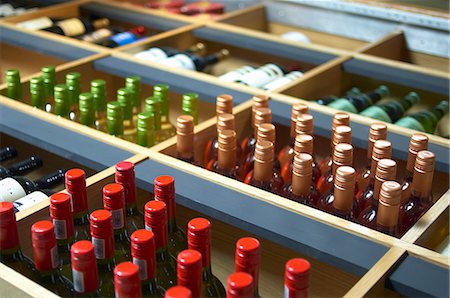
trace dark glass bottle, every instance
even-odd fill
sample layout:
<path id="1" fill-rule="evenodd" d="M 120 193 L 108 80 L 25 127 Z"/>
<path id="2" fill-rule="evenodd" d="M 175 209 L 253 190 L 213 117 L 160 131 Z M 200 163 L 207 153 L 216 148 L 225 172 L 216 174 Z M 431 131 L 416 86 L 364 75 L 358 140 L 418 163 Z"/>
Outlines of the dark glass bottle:
<path id="1" fill-rule="evenodd" d="M 106 27 L 109 25 L 109 20 L 104 18 L 93 20 L 83 17 L 75 17 L 73 18 L 69 18 L 58 22 L 53 26 L 42 29 L 42 30 L 50 32 L 61 35 L 73 37 L 94 31 L 94 30 Z"/>
<path id="2" fill-rule="evenodd" d="M 198 43 L 183 51 L 179 51 L 178 49 L 171 47 L 163 46 L 157 47 L 153 47 L 141 52 L 134 54 L 134 57 L 145 60 L 150 61 L 158 62 L 173 56 L 177 54 L 190 53 L 201 55 L 203 55 L 205 51 L 205 45 L 202 43 Z"/>
<path id="3" fill-rule="evenodd" d="M 126 45 L 137 41 L 143 37 L 145 33 L 145 29 L 142 25 L 137 27 L 133 28 L 128 31 L 124 32 L 120 32 L 112 36 L 107 40 L 103 42 L 102 43 L 103 46 L 110 48 L 114 48 Z"/>
<path id="4" fill-rule="evenodd" d="M 32 156 L 28 158 L 20 161 L 7 167 L 4 167 L 0 166 L 0 179 L 2 179 L 6 177 L 13 176 L 23 175 L 33 170 L 41 167 L 43 163 L 42 164 L 42 159 L 38 156 Z"/>
<path id="5" fill-rule="evenodd" d="M 290 259 L 286 264 L 285 269 L 284 281 L 285 289 L 285 298 L 308 298 L 308 290 L 310 283 L 310 278 L 311 264 L 305 259 L 299 258 Z"/>
<path id="6" fill-rule="evenodd" d="M 87 197 L 86 182 L 86 178 L 84 170 L 75 168 L 67 171 L 65 175 L 65 184 L 67 193 L 71 196 L 72 210 L 74 225 L 74 241 L 85 240 L 90 240 L 89 224 L 89 218 Z"/>
<path id="7" fill-rule="evenodd" d="M 428 150 L 428 138 L 425 134 L 416 133 L 411 135 L 408 150 L 408 155 L 405 173 L 403 177 L 402 184 L 402 201 L 404 201 L 411 196 L 411 185 L 413 177 L 414 169 L 417 153 L 423 150 Z"/>
<path id="8" fill-rule="evenodd" d="M 253 277 L 249 274 L 245 272 L 236 272 L 231 274 L 230 274 L 227 280 L 227 289 L 226 298 L 247 298 L 254 297 Z"/>
<path id="9" fill-rule="evenodd" d="M 246 156 L 248 153 L 253 151 L 256 143 L 256 135 L 257 127 L 255 127 L 255 118 L 256 110 L 260 108 L 269 108 L 269 97 L 265 95 L 257 95 L 252 98 L 252 108 L 250 126 L 251 124 L 252 129 L 251 133 L 247 136 L 241 141 L 241 150 L 242 156 Z M 270 120 L 267 113 L 260 113 L 262 117 L 258 117 L 258 121 L 261 123 L 266 123 L 264 122 L 272 123 L 271 112 L 270 113 Z M 267 115 L 264 118 L 263 115 Z"/>
<path id="10" fill-rule="evenodd" d="M 202 267 L 203 289 L 202 289 L 204 297 L 226 297 L 226 292 L 224 286 L 216 276 L 212 274 L 211 263 L 211 225 L 209 221 L 203 218 L 196 218 L 189 221 L 188 226 L 188 248 L 200 252 L 202 257 Z"/>
<path id="11" fill-rule="evenodd" d="M 71 199 L 69 194 L 65 193 L 55 193 L 50 198 L 50 204 L 49 208 L 50 212 L 50 217 L 54 226 L 54 231 L 57 242 L 58 250 L 59 262 L 61 266 L 70 265 L 70 247 L 73 243 L 74 228 L 73 223 L 71 208 Z"/>
<path id="12" fill-rule="evenodd" d="M 48 190 L 41 190 L 35 191 L 21 198 L 16 200 L 13 202 L 14 208 L 14 210 L 16 213 L 31 207 L 31 206 L 35 205 L 44 201 L 47 201 L 51 195 L 55 193 L 55 191 L 46 189 Z"/>
<path id="13" fill-rule="evenodd" d="M 449 111 L 449 103 L 447 100 L 443 100 L 434 107 L 428 111 L 424 111 L 415 113 L 404 117 L 396 122 L 394 123 L 400 126 L 428 133 L 433 134 L 441 118 L 443 118 Z"/>
<path id="14" fill-rule="evenodd" d="M 135 263 L 129 262 L 123 262 L 117 265 L 114 270 L 114 288 L 115 298 L 126 298 L 135 297 L 137 298 L 142 297 L 141 282 L 139 276 L 139 268 Z"/>
<path id="15" fill-rule="evenodd" d="M 181 252 L 180 253 L 177 258 L 177 281 L 178 285 L 183 286 L 187 288 L 191 291 L 193 297 L 206 297 L 203 291 L 202 286 L 202 255 L 197 250 L 188 249 Z"/>
<path id="16" fill-rule="evenodd" d="M 181 68 L 189 70 L 203 71 L 206 67 L 217 63 L 227 58 L 230 54 L 228 50 L 223 49 L 218 52 L 211 54 L 207 55 L 203 57 L 196 54 L 187 52 L 178 54 L 163 60 L 159 61 L 158 62 L 164 65 L 173 67 L 177 68 Z"/>
<path id="17" fill-rule="evenodd" d="M 353 94 L 344 98 L 341 98 L 328 104 L 328 106 L 344 111 L 352 113 L 358 113 L 362 111 L 368 107 L 374 104 L 384 97 L 389 96 L 389 90 L 387 86 L 381 85 L 376 89 L 372 91 L 367 93 L 363 93 Z"/>
<path id="18" fill-rule="evenodd" d="M 394 123 L 400 119 L 404 115 L 407 110 L 420 101 L 420 98 L 418 94 L 414 92 L 409 92 L 403 99 L 399 101 L 390 101 L 383 103 L 375 105 L 370 106 L 361 112 L 360 115 L 390 123 Z"/>
<path id="19" fill-rule="evenodd" d="M 58 184 L 63 181 L 65 170 L 60 169 L 52 173 L 37 180 L 32 181 L 27 178 L 22 176 L 18 176 L 8 177 L 0 180 L 0 201 L 8 201 L 12 202 L 29 194 L 37 190 L 47 189 L 52 187 Z"/>
<path id="20" fill-rule="evenodd" d="M 327 105 L 341 98 L 342 97 L 336 96 L 326 96 L 316 100 L 315 102 L 321 105 Z M 349 90 L 346 93 L 343 97 L 344 98 L 348 96 L 350 96 L 361 93 L 360 89 L 356 87 L 354 87 Z"/>
<path id="21" fill-rule="evenodd" d="M 257 239 L 250 237 L 245 237 L 240 239 L 236 242 L 235 263 L 235 271 L 247 273 L 251 275 L 253 279 L 253 291 L 254 297 L 259 297 L 259 282 L 260 260 L 260 243 Z"/>
<path id="22" fill-rule="evenodd" d="M 194 118 L 189 115 L 182 115 L 177 117 L 177 158 L 184 161 L 192 164 L 196 164 L 194 153 Z"/>
<path id="23" fill-rule="evenodd" d="M 0 162 L 2 162 L 15 158 L 17 155 L 17 150 L 15 147 L 11 146 L 8 146 L 0 148 Z"/>

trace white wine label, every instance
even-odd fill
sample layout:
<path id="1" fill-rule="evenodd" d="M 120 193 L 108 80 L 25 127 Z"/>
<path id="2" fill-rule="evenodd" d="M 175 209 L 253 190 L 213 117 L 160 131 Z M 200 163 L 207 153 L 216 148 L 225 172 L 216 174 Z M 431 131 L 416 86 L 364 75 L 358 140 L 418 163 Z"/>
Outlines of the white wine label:
<path id="1" fill-rule="evenodd" d="M 264 86 L 263 85 L 263 89 L 268 91 L 272 91 L 281 87 L 289 83 L 302 76 L 304 74 L 303 73 L 298 71 L 294 71 L 280 78 L 278 78 L 270 82 Z"/>
<path id="2" fill-rule="evenodd" d="M 58 267 L 59 265 L 59 258 L 58 254 L 57 245 L 56 245 L 50 250 L 51 256 L 52 268 L 54 269 Z"/>
<path id="3" fill-rule="evenodd" d="M 123 209 L 119 209 L 115 210 L 111 210 L 113 226 L 114 229 L 119 229 L 124 227 L 124 222 Z"/>
<path id="4" fill-rule="evenodd" d="M 84 293 L 85 292 L 84 277 L 84 273 L 80 271 L 78 271 L 72 268 L 73 281 L 73 285 L 76 292 L 80 293 Z"/>
<path id="5" fill-rule="evenodd" d="M 47 195 L 40 191 L 35 191 L 21 198 L 16 200 L 13 204 L 14 206 L 15 212 L 19 212 L 32 206 L 48 199 Z"/>
<path id="6" fill-rule="evenodd" d="M 249 73 L 245 74 L 239 82 L 240 82 L 246 85 L 259 88 L 274 80 L 275 79 L 284 75 L 283 71 L 275 64 L 267 64 Z"/>
<path id="7" fill-rule="evenodd" d="M 184 54 L 178 54 L 158 62 L 160 63 L 169 66 L 177 68 L 181 68 L 191 70 L 196 70 L 195 64 L 194 63 L 189 56 L 188 56 Z"/>
<path id="8" fill-rule="evenodd" d="M 90 33 L 92 34 L 85 35 L 81 38 L 82 40 L 93 43 L 99 42 L 105 40 L 112 35 L 112 31 L 108 29 L 104 28 L 102 28 Z"/>
<path id="9" fill-rule="evenodd" d="M 150 48 L 150 49 L 138 53 L 134 55 L 136 58 L 149 61 L 161 61 L 168 58 L 167 54 L 161 49 L 159 48 Z"/>
<path id="10" fill-rule="evenodd" d="M 23 197 L 27 194 L 26 193 L 23 187 L 14 179 L 10 177 L 8 177 L 1 180 L 0 181 L 0 202 L 14 202 L 14 201 Z"/>
<path id="11" fill-rule="evenodd" d="M 282 38 L 288 40 L 305 43 L 310 44 L 311 44 L 311 40 L 304 34 L 300 32 L 294 31 L 289 31 L 291 32 L 287 32 L 281 35 Z"/>
<path id="12" fill-rule="evenodd" d="M 32 30 L 39 30 L 47 28 L 53 25 L 53 23 L 51 19 L 47 17 L 42 17 L 34 19 L 31 20 L 18 23 L 17 22 L 17 26 L 25 29 Z"/>
<path id="13" fill-rule="evenodd" d="M 106 240 L 93 237 L 92 236 L 92 241 L 94 248 L 95 255 L 97 259 L 105 259 L 105 241 Z"/>
<path id="14" fill-rule="evenodd" d="M 80 35 L 85 33 L 85 27 L 81 20 L 80 20 L 76 18 L 69 18 L 71 19 L 64 20 L 57 23 L 57 25 L 61 28 L 64 33 L 65 36 L 75 36 Z"/>
<path id="15" fill-rule="evenodd" d="M 143 259 L 134 258 L 133 256 L 133 263 L 137 265 L 139 268 L 139 276 L 140 280 L 147 280 L 147 275 L 148 277 L 147 270 L 147 261 Z"/>
<path id="16" fill-rule="evenodd" d="M 235 82 L 240 80 L 243 76 L 244 75 L 254 70 L 254 68 L 250 66 L 244 66 L 231 71 L 226 73 L 218 77 L 221 79 L 221 80 L 229 82 Z"/>
<path id="17" fill-rule="evenodd" d="M 67 239 L 67 229 L 66 220 L 62 220 L 54 219 L 53 220 L 55 235 L 56 239 L 60 240 L 64 240 Z"/>

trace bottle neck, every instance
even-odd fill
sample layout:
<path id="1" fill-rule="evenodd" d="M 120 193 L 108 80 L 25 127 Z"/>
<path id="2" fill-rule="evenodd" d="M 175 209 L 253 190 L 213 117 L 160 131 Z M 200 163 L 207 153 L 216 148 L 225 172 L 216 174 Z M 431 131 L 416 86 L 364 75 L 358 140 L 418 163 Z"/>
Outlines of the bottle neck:
<path id="1" fill-rule="evenodd" d="M 312 181 L 312 171 L 308 174 L 299 174 L 294 171 L 293 170 L 292 179 L 292 193 L 297 196 L 307 196 L 309 193 L 311 187 Z"/>
<path id="2" fill-rule="evenodd" d="M 273 160 L 271 161 L 260 161 L 255 159 L 254 164 L 253 176 L 256 182 L 257 181 L 264 182 L 268 182 L 272 179 L 273 171 Z"/>
<path id="3" fill-rule="evenodd" d="M 73 213 L 73 218 L 74 224 L 75 226 L 79 226 L 89 224 L 89 214 L 87 210 L 88 209 L 86 209 L 82 211 L 77 213 Z"/>
<path id="4" fill-rule="evenodd" d="M 237 147 L 233 148 L 235 149 L 230 149 L 224 150 L 220 148 L 218 150 L 218 168 L 225 171 L 231 171 L 236 167 L 237 159 L 237 155 L 236 153 Z"/>
<path id="5" fill-rule="evenodd" d="M 9 249 L 4 249 L 0 250 L 0 261 L 7 264 L 10 262 L 17 260 L 21 260 L 23 257 L 22 251 L 21 250 L 19 246 L 17 246 L 17 247 Z"/>

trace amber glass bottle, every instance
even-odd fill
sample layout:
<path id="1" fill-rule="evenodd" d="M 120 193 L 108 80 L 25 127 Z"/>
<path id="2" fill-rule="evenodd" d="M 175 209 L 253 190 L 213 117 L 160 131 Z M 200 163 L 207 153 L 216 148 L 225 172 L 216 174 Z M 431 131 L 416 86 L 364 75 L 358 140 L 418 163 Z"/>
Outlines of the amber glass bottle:
<path id="1" fill-rule="evenodd" d="M 252 98 L 252 108 L 251 121 L 250 123 L 252 127 L 252 132 L 246 137 L 241 141 L 241 148 L 242 156 L 246 156 L 248 153 L 253 151 L 256 144 L 256 137 L 257 127 L 255 127 L 255 118 L 256 110 L 260 108 L 269 108 L 269 97 L 264 95 L 257 95 Z M 261 121 L 258 123 L 270 123 L 272 120 L 270 114 L 270 119 L 265 118 L 265 122 Z M 264 119 L 259 119 L 262 120 Z"/>

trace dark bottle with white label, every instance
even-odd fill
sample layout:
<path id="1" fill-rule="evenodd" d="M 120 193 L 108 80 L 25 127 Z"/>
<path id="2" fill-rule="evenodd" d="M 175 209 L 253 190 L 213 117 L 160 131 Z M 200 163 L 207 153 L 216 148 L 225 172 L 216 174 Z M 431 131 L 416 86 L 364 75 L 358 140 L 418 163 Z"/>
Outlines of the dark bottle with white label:
<path id="1" fill-rule="evenodd" d="M 198 43 L 183 51 L 179 51 L 178 49 L 170 47 L 163 46 L 159 47 L 153 47 L 135 54 L 134 57 L 144 60 L 151 61 L 161 61 L 168 58 L 178 54 L 192 54 L 203 55 L 205 51 L 205 45 L 202 43 Z"/>
<path id="2" fill-rule="evenodd" d="M 8 201 L 12 202 L 25 196 L 37 190 L 47 189 L 62 182 L 64 178 L 65 170 L 59 168 L 59 170 L 37 180 L 33 181 L 27 178 L 22 176 L 18 176 L 8 177 L 0 181 L 0 202 Z"/>
<path id="3" fill-rule="evenodd" d="M 177 68 L 200 71 L 204 70 L 208 66 L 217 63 L 222 60 L 226 58 L 230 55 L 229 51 L 223 48 L 221 51 L 203 57 L 196 54 L 190 53 L 184 53 L 178 54 L 158 62 L 161 64 Z"/>
<path id="4" fill-rule="evenodd" d="M 119 33 L 112 36 L 107 40 L 102 43 L 102 45 L 107 47 L 112 48 L 123 46 L 134 42 L 142 38 L 145 32 L 145 28 L 143 26 L 140 26 L 133 28 L 128 31 Z"/>
<path id="5" fill-rule="evenodd" d="M 22 175 L 29 172 L 42 166 L 42 159 L 38 156 L 32 156 L 24 160 L 18 162 L 8 167 L 4 167 L 0 166 L 0 179 L 2 179 L 6 177 Z"/>
<path id="6" fill-rule="evenodd" d="M 14 212 L 19 212 L 39 203 L 43 201 L 48 200 L 51 195 L 55 193 L 55 191 L 47 189 L 43 189 L 45 190 L 38 190 L 31 193 L 21 198 L 16 200 L 13 202 L 14 208 Z"/>
<path id="7" fill-rule="evenodd" d="M 238 80 L 236 82 L 249 86 L 254 87 L 260 88 L 273 81 L 278 78 L 282 77 L 289 72 L 281 66 L 273 63 L 269 63 L 262 66 L 244 75 Z"/>

